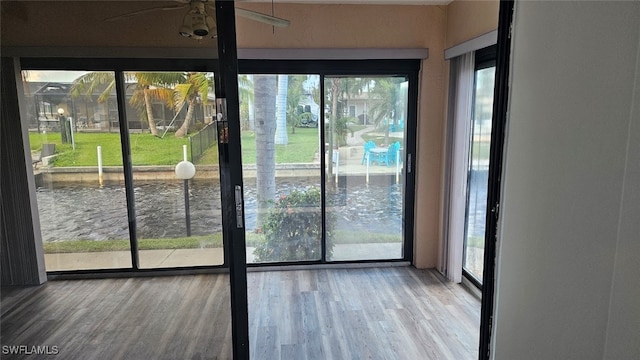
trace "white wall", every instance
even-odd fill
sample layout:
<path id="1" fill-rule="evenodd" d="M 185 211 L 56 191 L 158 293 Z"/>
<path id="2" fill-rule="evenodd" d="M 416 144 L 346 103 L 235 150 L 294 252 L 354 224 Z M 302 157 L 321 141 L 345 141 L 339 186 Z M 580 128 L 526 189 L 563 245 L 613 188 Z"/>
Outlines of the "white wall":
<path id="1" fill-rule="evenodd" d="M 500 230 L 494 330 L 492 338 L 492 354 L 495 359 L 639 359 L 640 355 L 640 83 L 639 75 L 640 2 L 557 2 L 523 1 L 516 4 L 512 55 L 511 82 Z"/>
<path id="2" fill-rule="evenodd" d="M 605 352 L 605 359 L 622 359 L 630 357 L 640 358 L 640 69 L 640 46 L 638 44 L 634 91 L 633 95 L 626 164 L 623 188 L 620 222 L 611 297 L 609 322 Z M 636 20 L 640 18 L 640 12 L 636 10 Z"/>

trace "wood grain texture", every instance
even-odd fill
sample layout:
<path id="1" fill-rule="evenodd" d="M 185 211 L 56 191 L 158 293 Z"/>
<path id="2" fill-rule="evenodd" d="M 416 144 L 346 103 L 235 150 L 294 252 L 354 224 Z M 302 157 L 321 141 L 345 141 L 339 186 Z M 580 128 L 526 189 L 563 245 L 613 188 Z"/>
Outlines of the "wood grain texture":
<path id="1" fill-rule="evenodd" d="M 229 284 L 228 275 L 218 274 L 143 278 L 54 281 L 35 288 L 2 288 L 1 345 L 57 346 L 59 359 L 231 359 L 231 340 Z M 40 357 L 27 355 L 28 360 Z M 11 356 L 7 358 L 22 358 Z"/>
<path id="2" fill-rule="evenodd" d="M 434 270 L 418 270 L 412 267 L 305 270 L 249 273 L 248 280 L 250 330 L 251 359 L 477 359 L 480 302 L 459 285 L 448 283 Z"/>
<path id="3" fill-rule="evenodd" d="M 384 268 L 299 270 L 287 271 L 250 272 L 248 276 L 250 353 L 252 359 L 456 359 L 477 359 L 480 302 L 459 285 L 445 282 L 437 272 L 406 267 Z M 59 359 L 231 359 L 231 335 L 228 274 L 195 275 L 116 279 L 51 281 L 42 286 L 2 288 L 1 305 L 1 345 L 58 346 Z"/>

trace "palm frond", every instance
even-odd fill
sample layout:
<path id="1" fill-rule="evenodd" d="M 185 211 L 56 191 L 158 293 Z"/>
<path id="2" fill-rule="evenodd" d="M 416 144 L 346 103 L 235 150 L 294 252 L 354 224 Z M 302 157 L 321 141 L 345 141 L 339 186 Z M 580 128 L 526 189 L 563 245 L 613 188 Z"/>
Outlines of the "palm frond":
<path id="1" fill-rule="evenodd" d="M 160 101 L 164 103 L 170 107 L 174 106 L 174 90 L 166 88 L 150 88 L 145 90 L 150 97 L 154 100 Z"/>
<path id="2" fill-rule="evenodd" d="M 186 74 L 183 72 L 137 72 L 133 73 L 137 82 L 142 85 L 149 86 L 154 86 L 170 88 L 178 84 L 186 82 L 187 78 Z"/>
<path id="3" fill-rule="evenodd" d="M 193 95 L 197 96 L 199 92 L 200 96 L 201 94 L 202 103 L 205 104 L 208 102 L 208 94 L 211 88 L 212 84 L 208 78 L 206 77 L 204 73 L 191 73 L 189 76 L 188 82 L 192 83 L 197 93 Z"/>
<path id="4" fill-rule="evenodd" d="M 185 84 L 179 84 L 174 87 L 174 105 L 176 109 L 182 108 L 184 104 L 188 101 L 193 88 L 192 84 L 187 83 Z"/>
<path id="5" fill-rule="evenodd" d="M 113 72 L 91 72 L 81 76 L 74 81 L 71 87 L 70 92 L 73 97 L 78 97 L 83 95 L 89 98 L 92 96 L 95 91 L 106 84 L 106 86 L 99 96 L 98 98 L 98 102 L 104 102 L 108 100 L 115 86 L 115 77 Z"/>

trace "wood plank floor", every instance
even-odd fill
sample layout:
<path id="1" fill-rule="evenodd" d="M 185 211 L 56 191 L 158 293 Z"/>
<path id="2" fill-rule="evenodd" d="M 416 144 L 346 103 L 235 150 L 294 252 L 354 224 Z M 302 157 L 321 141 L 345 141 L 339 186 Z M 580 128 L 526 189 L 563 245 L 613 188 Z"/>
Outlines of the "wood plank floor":
<path id="1" fill-rule="evenodd" d="M 58 356 L 44 356 L 7 357 L 19 359 L 135 359 L 144 360 L 167 359 L 231 359 L 231 340 L 229 292 L 229 279 L 227 275 L 195 275 L 164 277 L 116 279 L 53 281 L 34 289 L 2 289 L 1 345 L 20 346 L 57 346 Z"/>
<path id="2" fill-rule="evenodd" d="M 250 272 L 248 276 L 250 353 L 254 359 L 476 359 L 480 302 L 458 285 L 444 282 L 439 274 L 431 270 L 417 270 L 411 267 L 299 270 L 289 271 Z M 231 342 L 228 276 L 217 274 L 144 278 L 53 281 L 37 288 L 2 288 L 0 344 L 57 347 L 60 359 L 231 359 Z M 51 359 L 51 355 L 19 357 L 2 354 L 1 358 Z"/>
<path id="3" fill-rule="evenodd" d="M 477 359 L 480 302 L 459 285 L 445 282 L 434 270 L 420 270 L 410 267 L 389 267 L 385 268 L 337 269 L 249 273 L 248 282 L 249 298 L 250 342 L 252 359 Z"/>

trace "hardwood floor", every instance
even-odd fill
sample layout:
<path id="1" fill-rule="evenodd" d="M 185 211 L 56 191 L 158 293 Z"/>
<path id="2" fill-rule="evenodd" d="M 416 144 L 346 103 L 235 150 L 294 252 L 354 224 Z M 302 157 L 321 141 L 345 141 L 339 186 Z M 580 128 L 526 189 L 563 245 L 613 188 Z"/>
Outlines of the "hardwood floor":
<path id="1" fill-rule="evenodd" d="M 228 275 L 194 275 L 186 276 L 118 279 L 51 281 L 35 290 L 23 289 L 2 289 L 1 341 L 3 346 L 41 346 L 57 347 L 57 358 L 62 359 L 226 359 L 231 358 L 231 344 L 229 290 Z M 16 357 L 3 353 L 2 358 L 51 359 L 52 355 Z"/>
<path id="2" fill-rule="evenodd" d="M 297 270 L 287 271 L 249 272 L 248 276 L 250 351 L 253 359 L 476 359 L 480 302 L 458 285 L 444 282 L 435 271 L 419 270 L 409 267 Z M 144 278 L 52 281 L 40 287 L 24 288 L 3 288 L 1 302 L 1 332 L 2 358 L 22 358 L 6 354 L 6 345 L 49 346 L 48 351 L 56 349 L 60 359 L 227 359 L 231 357 L 231 342 L 228 276 L 217 274 Z M 27 359 L 54 358 L 50 355 L 32 356 Z"/>
<path id="3" fill-rule="evenodd" d="M 259 359 L 477 359 L 480 302 L 459 285 L 446 282 L 433 270 L 419 270 L 409 267 L 390 267 L 386 268 L 337 269 L 248 273 L 250 340 L 252 358 Z"/>

